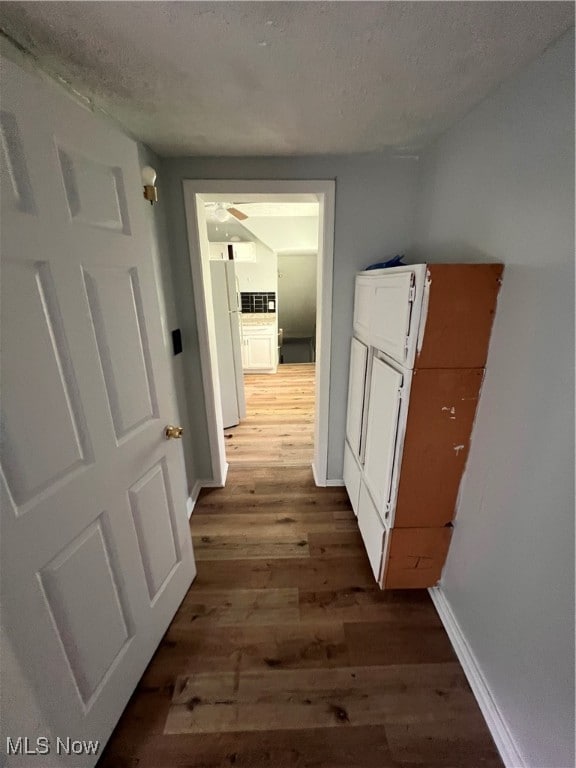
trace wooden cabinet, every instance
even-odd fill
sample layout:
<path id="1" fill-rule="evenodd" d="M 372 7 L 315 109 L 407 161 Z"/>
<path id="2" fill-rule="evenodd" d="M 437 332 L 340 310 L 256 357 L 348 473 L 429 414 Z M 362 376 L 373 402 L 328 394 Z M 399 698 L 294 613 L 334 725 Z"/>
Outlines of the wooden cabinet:
<path id="1" fill-rule="evenodd" d="M 344 480 L 377 582 L 384 588 L 419 588 L 433 586 L 439 579 L 449 544 L 460 483 L 466 464 L 503 268 L 498 264 L 457 265 L 417 265 L 359 274 L 356 280 L 353 341 L 351 349 L 344 468 Z"/>
<path id="2" fill-rule="evenodd" d="M 244 372 L 261 372 L 272 373 L 276 371 L 278 362 L 277 347 L 277 336 L 275 324 L 265 326 L 249 326 L 243 328 L 242 355 L 242 363 Z"/>

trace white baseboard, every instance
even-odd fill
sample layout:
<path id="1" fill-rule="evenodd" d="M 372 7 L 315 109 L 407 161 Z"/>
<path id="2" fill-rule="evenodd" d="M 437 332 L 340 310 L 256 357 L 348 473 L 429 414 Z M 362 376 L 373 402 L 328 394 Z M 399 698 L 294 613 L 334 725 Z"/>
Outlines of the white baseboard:
<path id="1" fill-rule="evenodd" d="M 190 494 L 187 500 L 187 509 L 188 519 L 190 519 L 195 505 L 202 487 L 202 481 L 196 480 L 190 491 Z"/>
<path id="2" fill-rule="evenodd" d="M 205 487 L 208 488 L 223 487 L 223 484 L 211 479 L 197 479 L 192 487 L 186 503 L 188 519 L 190 519 L 201 489 Z M 226 465 L 226 475 L 227 473 L 228 463 Z"/>
<path id="3" fill-rule="evenodd" d="M 315 484 L 318 487 L 325 487 L 326 483 L 325 481 L 319 483 L 319 479 L 318 475 L 314 461 L 311 463 L 311 467 Z"/>
<path id="4" fill-rule="evenodd" d="M 219 488 L 224 487 L 223 483 L 211 479 L 209 480 L 201 480 L 197 481 L 199 484 L 201 488 Z"/>
<path id="5" fill-rule="evenodd" d="M 502 759 L 507 768 L 529 768 L 521 754 L 510 731 L 505 719 L 496 702 L 475 656 L 463 632 L 441 587 L 435 587 L 428 590 L 437 611 L 463 669 Z"/>
<path id="6" fill-rule="evenodd" d="M 344 480 L 342 479 L 327 479 L 326 482 L 326 486 L 331 487 L 341 487 L 345 486 Z"/>

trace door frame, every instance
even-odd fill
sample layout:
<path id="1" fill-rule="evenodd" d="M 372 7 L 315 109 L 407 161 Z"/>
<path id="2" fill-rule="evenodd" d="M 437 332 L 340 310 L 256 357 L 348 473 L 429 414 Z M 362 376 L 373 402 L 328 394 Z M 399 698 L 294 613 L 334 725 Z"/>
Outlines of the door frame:
<path id="1" fill-rule="evenodd" d="M 209 266 L 209 248 L 205 224 L 203 202 L 227 202 L 231 197 L 253 198 L 256 203 L 260 198 L 272 195 L 285 198 L 284 202 L 296 202 L 304 195 L 314 195 L 319 202 L 319 237 L 317 263 L 315 422 L 314 431 L 314 453 L 312 468 L 316 485 L 327 486 L 332 311 L 335 202 L 335 180 L 194 180 L 184 179 L 183 187 L 196 315 L 199 339 L 201 367 L 207 418 L 210 451 L 214 485 L 225 485 L 228 466 L 226 459 L 220 397 L 214 318 L 211 296 L 211 282 Z"/>

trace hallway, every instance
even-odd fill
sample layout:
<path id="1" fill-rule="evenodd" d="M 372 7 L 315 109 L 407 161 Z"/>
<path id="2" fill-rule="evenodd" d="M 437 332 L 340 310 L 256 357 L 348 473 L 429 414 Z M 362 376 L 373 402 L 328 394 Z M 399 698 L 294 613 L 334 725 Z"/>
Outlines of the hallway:
<path id="1" fill-rule="evenodd" d="M 244 374 L 244 380 L 247 414 L 246 419 L 238 426 L 225 430 L 226 458 L 231 466 L 275 466 L 309 466 L 313 456 L 315 386 L 315 363 L 279 365 L 276 374 Z"/>
<path id="2" fill-rule="evenodd" d="M 406 768 L 417 765 L 429 768 L 498 768 L 502 765 L 472 693 L 426 591 L 380 591 L 375 583 L 344 488 L 316 488 L 309 466 L 312 436 L 310 397 L 313 392 L 313 375 L 299 380 L 301 366 L 285 366 L 286 387 L 273 393 L 269 376 L 250 377 L 249 413 L 257 419 L 234 430 L 235 447 L 242 444 L 238 437 L 246 434 L 246 451 L 232 453 L 226 488 L 203 490 L 190 520 L 198 574 L 124 713 L 99 764 L 99 768 L 305 768 Z M 266 446 L 259 449 L 257 435 L 270 434 Z M 282 420 L 276 422 L 271 405 L 273 397 Z M 284 455 L 301 466 L 283 466 Z"/>

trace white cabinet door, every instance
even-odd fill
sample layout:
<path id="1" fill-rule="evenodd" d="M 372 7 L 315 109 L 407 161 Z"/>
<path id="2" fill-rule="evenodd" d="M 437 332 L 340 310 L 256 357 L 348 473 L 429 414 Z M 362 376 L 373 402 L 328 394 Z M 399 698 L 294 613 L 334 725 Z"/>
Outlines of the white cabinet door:
<path id="1" fill-rule="evenodd" d="M 246 362 L 245 369 L 250 370 L 270 370 L 276 368 L 276 352 L 275 337 L 269 333 L 265 335 L 249 335 L 245 336 L 245 342 L 246 346 L 245 357 Z"/>
<path id="2" fill-rule="evenodd" d="M 358 503 L 361 478 L 361 468 L 349 445 L 345 442 L 343 473 L 344 482 L 354 513 L 358 516 Z"/>
<path id="3" fill-rule="evenodd" d="M 372 308 L 374 293 L 374 278 L 370 276 L 360 275 L 356 277 L 355 288 L 353 329 L 356 336 L 367 344 L 369 344 L 370 324 L 371 306 Z"/>
<path id="4" fill-rule="evenodd" d="M 229 259 L 228 248 L 228 244 L 219 242 L 212 242 L 209 244 L 210 260 L 226 261 Z"/>
<path id="5" fill-rule="evenodd" d="M 183 597 L 195 573 L 186 509 L 186 489 L 181 442 L 164 439 L 164 427 L 177 418 L 169 369 L 168 345 L 163 332 L 136 144 L 78 106 L 56 87 L 3 59 L 0 165 L 2 201 L 2 437 L 0 482 L 2 491 L 2 625 L 15 656 L 13 675 L 30 695 L 21 712 L 5 711 L 4 728 L 15 718 L 14 735 L 50 733 L 106 741 Z M 78 756 L 72 761 L 77 768 L 94 765 L 98 756 Z M 66 758 L 54 755 L 42 765 L 64 764 Z M 34 720 L 33 712 L 42 712 L 42 721 Z"/>
<path id="6" fill-rule="evenodd" d="M 365 481 L 383 519 L 390 497 L 397 435 L 399 422 L 400 392 L 403 382 L 403 375 L 382 360 L 373 358 L 366 424 L 366 441 L 364 463 L 364 473 Z"/>
<path id="7" fill-rule="evenodd" d="M 360 457 L 361 445 L 362 423 L 366 377 L 366 371 L 368 355 L 368 350 L 366 346 L 355 338 L 353 338 L 351 344 L 347 409 L 346 437 L 350 446 L 356 457 Z"/>
<path id="8" fill-rule="evenodd" d="M 244 243 L 234 243 L 233 246 L 234 259 L 237 261 L 248 262 L 252 262 L 256 261 L 256 252 L 255 243 L 251 242 L 246 242 Z"/>
<path id="9" fill-rule="evenodd" d="M 372 297 L 372 306 L 370 314 L 370 344 L 378 349 L 383 351 L 402 364 L 406 363 L 408 352 L 408 340 L 414 291 L 415 276 L 411 271 L 379 276 L 374 278 L 374 293 Z"/>
<path id="10" fill-rule="evenodd" d="M 359 492 L 358 511 L 357 515 L 359 528 L 375 579 L 381 586 L 382 578 L 382 569 L 385 558 L 386 540 L 386 529 L 382 522 L 363 482 L 361 482 Z"/>

